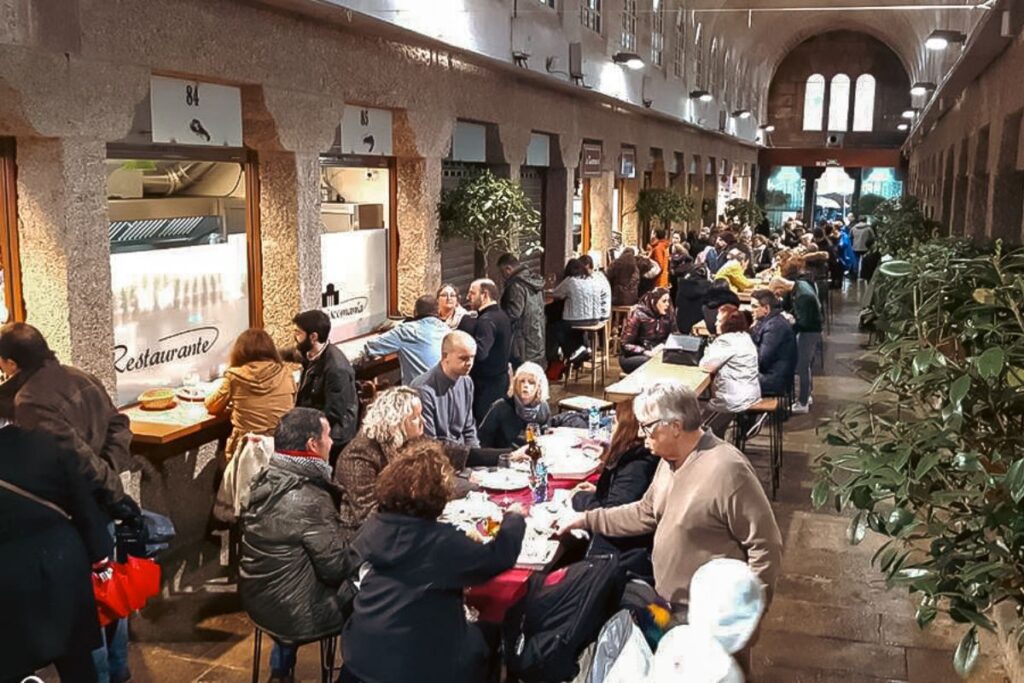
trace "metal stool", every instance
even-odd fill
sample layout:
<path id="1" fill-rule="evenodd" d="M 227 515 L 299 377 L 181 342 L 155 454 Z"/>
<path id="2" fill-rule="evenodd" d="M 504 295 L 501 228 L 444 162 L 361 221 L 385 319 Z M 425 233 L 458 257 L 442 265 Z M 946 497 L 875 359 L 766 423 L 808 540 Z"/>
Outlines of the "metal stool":
<path id="1" fill-rule="evenodd" d="M 612 354 L 618 355 L 620 351 L 621 338 L 624 325 L 633 307 L 631 306 L 613 306 L 611 310 L 610 329 L 610 350 Z"/>
<path id="2" fill-rule="evenodd" d="M 783 452 L 783 425 L 785 406 L 784 400 L 774 397 L 765 397 L 738 416 L 734 431 L 734 443 L 740 450 L 745 452 L 748 441 L 756 437 L 757 433 L 763 422 L 767 422 L 769 441 L 770 494 L 772 501 L 776 499 L 780 480 Z"/>
<path id="3" fill-rule="evenodd" d="M 321 683 L 334 683 L 335 665 L 335 660 L 339 649 L 340 633 L 319 639 L 321 666 Z M 259 683 L 262 651 L 262 639 L 264 632 L 259 626 L 255 626 L 253 653 L 252 683 Z M 290 645 L 301 646 L 309 643 L 288 644 Z"/>
<path id="4" fill-rule="evenodd" d="M 597 367 L 599 362 L 601 367 L 601 382 L 603 387 L 606 383 L 606 379 L 609 361 L 609 320 L 588 325 L 574 326 L 572 328 L 583 332 L 591 351 L 590 367 L 591 373 L 591 392 L 596 390 Z M 574 368 L 570 367 L 566 369 L 564 386 L 568 387 Z M 577 367 L 576 372 L 577 380 L 580 374 Z"/>

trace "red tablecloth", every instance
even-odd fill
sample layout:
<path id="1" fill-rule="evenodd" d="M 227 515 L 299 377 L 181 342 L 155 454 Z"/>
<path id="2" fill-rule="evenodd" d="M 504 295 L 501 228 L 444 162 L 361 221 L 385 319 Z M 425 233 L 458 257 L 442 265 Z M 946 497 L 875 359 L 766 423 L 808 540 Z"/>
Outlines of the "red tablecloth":
<path id="1" fill-rule="evenodd" d="M 502 623 L 507 610 L 525 594 L 527 581 L 534 571 L 529 569 L 513 568 L 499 575 L 482 585 L 469 589 L 466 601 L 479 611 L 480 620 L 491 623 Z M 490 497 L 495 503 L 504 504 L 506 499 L 514 503 L 518 503 L 528 510 L 532 502 L 531 492 L 528 488 L 517 491 L 505 492 L 489 492 Z M 571 489 L 581 482 L 575 480 L 549 478 L 548 492 L 560 489 Z M 596 473 L 586 480 L 595 483 L 600 475 Z"/>

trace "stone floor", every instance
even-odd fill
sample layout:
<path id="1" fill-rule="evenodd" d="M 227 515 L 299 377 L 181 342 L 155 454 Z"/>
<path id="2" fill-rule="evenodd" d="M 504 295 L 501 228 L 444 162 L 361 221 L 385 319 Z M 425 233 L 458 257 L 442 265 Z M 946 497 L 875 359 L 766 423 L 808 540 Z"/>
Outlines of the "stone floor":
<path id="1" fill-rule="evenodd" d="M 880 683 L 884 682 L 939 683 L 958 681 L 952 667 L 952 653 L 960 634 L 951 622 L 938 620 L 923 633 L 914 622 L 915 605 L 906 594 L 886 591 L 879 573 L 870 567 L 870 557 L 880 542 L 870 537 L 854 548 L 845 543 L 846 518 L 827 511 L 814 511 L 809 501 L 813 460 L 823 447 L 815 429 L 822 419 L 843 404 L 860 400 L 866 384 L 856 376 L 855 361 L 866 338 L 856 332 L 856 292 L 842 296 L 832 333 L 826 344 L 824 367 L 816 378 L 812 415 L 794 417 L 786 426 L 782 482 L 775 508 L 785 540 L 784 569 L 754 652 L 754 680 L 763 683 Z M 241 682 L 250 680 L 253 639 L 251 625 L 239 611 L 201 618 L 179 617 L 182 642 L 133 642 L 130 654 L 135 683 Z M 996 660 L 994 639 L 982 640 L 983 657 L 972 681 L 979 683 L 1006 681 Z M 316 646 L 301 650 L 298 677 L 302 681 L 318 681 Z M 262 680 L 266 679 L 267 665 L 265 648 Z"/>

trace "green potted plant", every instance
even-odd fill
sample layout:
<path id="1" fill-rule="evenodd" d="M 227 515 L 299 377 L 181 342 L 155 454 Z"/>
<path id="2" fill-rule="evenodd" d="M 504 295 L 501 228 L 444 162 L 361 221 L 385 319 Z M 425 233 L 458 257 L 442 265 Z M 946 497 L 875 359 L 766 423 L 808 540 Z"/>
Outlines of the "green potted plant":
<path id="1" fill-rule="evenodd" d="M 872 193 L 866 193 L 861 196 L 857 204 L 857 213 L 862 217 L 866 217 L 874 215 L 879 206 L 886 202 L 886 198 L 880 195 Z"/>
<path id="2" fill-rule="evenodd" d="M 730 221 L 734 221 L 745 226 L 756 227 L 762 223 L 766 216 L 765 210 L 754 202 L 746 199 L 736 198 L 726 203 L 725 214 Z"/>
<path id="3" fill-rule="evenodd" d="M 870 305 L 879 319 L 884 338 L 866 359 L 876 377 L 864 402 L 839 413 L 825 428 L 829 451 L 818 458 L 819 479 L 812 492 L 813 504 L 855 512 L 846 536 L 851 543 L 860 543 L 869 529 L 887 538 L 873 558 L 889 586 L 902 588 L 919 597 L 917 623 L 924 628 L 943 612 L 965 629 L 954 655 L 954 667 L 964 678 L 971 673 L 979 654 L 979 630 L 1000 631 L 1008 671 L 1019 665 L 1024 633 L 1020 620 L 1024 607 L 1024 423 L 1024 250 L 984 252 L 963 240 L 932 238 L 933 224 L 914 212 L 915 202 L 905 200 L 887 208 L 883 214 L 915 237 L 889 242 L 901 259 L 890 263 Z"/>
<path id="4" fill-rule="evenodd" d="M 540 238 L 540 216 L 518 183 L 496 176 L 487 169 L 459 183 L 455 189 L 443 192 L 438 208 L 439 226 L 437 241 L 438 250 L 445 240 L 459 239 L 471 242 L 483 256 L 489 270 L 492 263 L 501 253 L 528 254 L 541 249 Z"/>
<path id="5" fill-rule="evenodd" d="M 690 195 L 684 194 L 670 188 L 648 188 L 640 191 L 633 211 L 637 213 L 640 221 L 654 229 L 662 228 L 668 231 L 673 223 L 680 223 L 692 220 L 699 216 L 697 200 Z"/>

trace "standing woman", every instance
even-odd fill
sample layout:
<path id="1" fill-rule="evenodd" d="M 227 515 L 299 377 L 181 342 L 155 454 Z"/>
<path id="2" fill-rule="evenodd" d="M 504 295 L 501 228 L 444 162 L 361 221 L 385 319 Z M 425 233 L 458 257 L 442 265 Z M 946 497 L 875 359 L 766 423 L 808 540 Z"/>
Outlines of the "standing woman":
<path id="1" fill-rule="evenodd" d="M 102 645 L 90 570 L 111 556 L 112 544 L 107 528 L 108 519 L 100 509 L 71 451 L 62 451 L 49 436 L 9 425 L 0 427 L 0 537 L 0 615 L 0 637 L 5 655 L 0 660 L 0 681 L 20 681 L 53 662 L 63 683 L 95 683 L 98 679 L 91 651 Z"/>
<path id="2" fill-rule="evenodd" d="M 621 254 L 608 268 L 606 274 L 612 290 L 612 306 L 634 306 L 638 300 L 638 291 L 640 283 L 640 274 L 634 247 L 626 247 Z"/>
<path id="3" fill-rule="evenodd" d="M 440 319 L 446 323 L 452 330 L 457 329 L 463 317 L 470 315 L 469 311 L 460 305 L 458 292 L 454 285 L 445 282 L 438 290 L 436 296 L 438 301 L 439 315 Z"/>
<path id="4" fill-rule="evenodd" d="M 649 488 L 659 461 L 645 445 L 631 400 L 616 404 L 616 422 L 611 442 L 602 457 L 602 472 L 596 485 L 586 482 L 576 486 L 572 499 L 572 507 L 579 512 L 628 504 L 641 499 Z M 611 538 L 599 534 L 594 536 L 587 555 L 613 554 L 618 556 L 620 566 L 639 577 L 653 581 L 650 554 L 654 534 L 620 538 Z"/>
<path id="5" fill-rule="evenodd" d="M 229 367 L 219 388 L 204 400 L 207 410 L 214 415 L 222 413 L 230 406 L 232 410 L 231 419 L 233 428 L 225 452 L 228 461 L 235 455 L 246 434 L 251 433 L 264 436 L 272 436 L 282 416 L 294 406 L 296 389 L 293 373 L 296 367 L 284 363 L 271 337 L 264 329 L 250 328 L 239 335 L 230 352 Z"/>
<path id="6" fill-rule="evenodd" d="M 664 288 L 657 288 L 644 295 L 641 301 L 630 313 L 624 324 L 620 339 L 621 347 L 619 362 L 623 372 L 631 373 L 650 359 L 653 355 L 653 349 L 666 341 L 670 333 L 677 330 L 677 322 L 675 312 L 672 306 L 669 291 Z"/>

